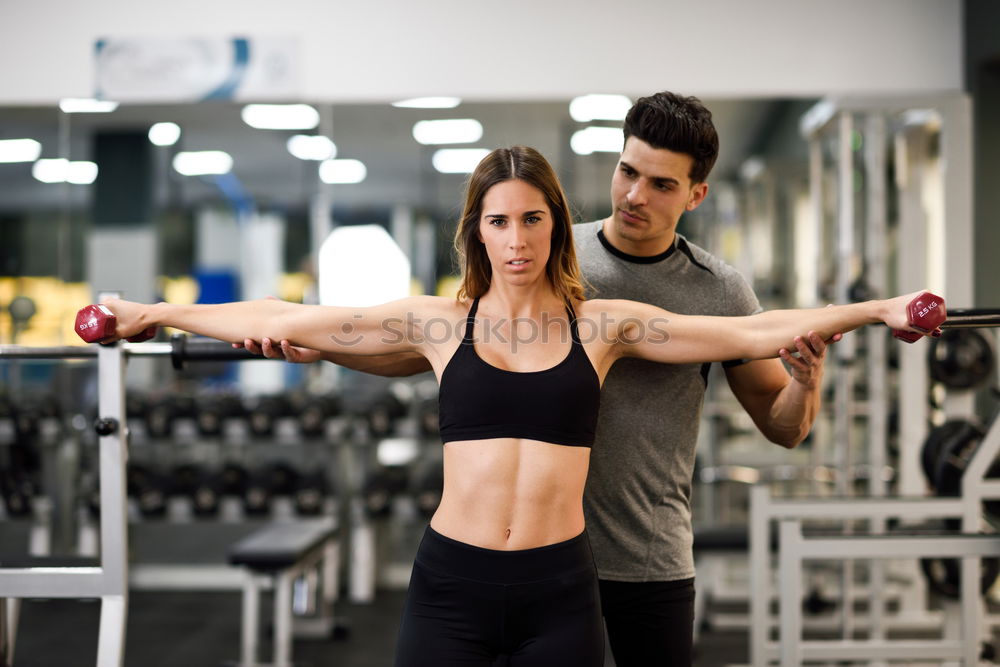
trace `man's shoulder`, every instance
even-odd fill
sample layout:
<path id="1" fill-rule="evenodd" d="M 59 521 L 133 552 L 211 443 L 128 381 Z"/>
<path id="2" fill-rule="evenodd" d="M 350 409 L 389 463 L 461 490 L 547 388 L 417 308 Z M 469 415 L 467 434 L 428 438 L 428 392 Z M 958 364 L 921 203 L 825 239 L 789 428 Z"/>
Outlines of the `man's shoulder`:
<path id="1" fill-rule="evenodd" d="M 677 250 L 683 253 L 693 264 L 721 280 L 726 281 L 734 279 L 743 279 L 742 274 L 735 268 L 722 259 L 711 253 L 682 235 L 677 233 Z"/>
<path id="2" fill-rule="evenodd" d="M 601 228 L 602 220 L 595 221 L 576 223 L 572 225 L 573 240 L 578 248 L 598 243 L 597 233 Z"/>

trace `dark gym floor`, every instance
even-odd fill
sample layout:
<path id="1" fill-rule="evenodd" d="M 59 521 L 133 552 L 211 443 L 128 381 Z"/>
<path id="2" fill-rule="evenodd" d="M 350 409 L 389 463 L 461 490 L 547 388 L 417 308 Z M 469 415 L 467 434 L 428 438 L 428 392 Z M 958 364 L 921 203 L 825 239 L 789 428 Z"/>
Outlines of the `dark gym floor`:
<path id="1" fill-rule="evenodd" d="M 240 596 L 238 592 L 137 592 L 130 595 L 125 664 L 131 667 L 220 666 L 238 659 Z M 47 601 L 23 601 L 14 667 L 94 667 L 96 658 L 100 605 L 97 601 L 51 600 Z M 296 667 L 386 667 L 392 664 L 393 646 L 404 593 L 397 591 L 379 592 L 373 604 L 357 605 L 343 603 L 338 606 L 337 615 L 345 617 L 351 626 L 347 639 L 327 640 L 296 640 L 292 649 Z M 697 650 L 695 665 L 705 667 L 747 663 L 747 634 L 738 632 L 704 634 Z M 263 643 L 261 658 L 270 656 L 270 643 Z M 262 601 L 262 612 L 269 609 L 268 597 Z M 605 665 L 615 665 L 609 654 Z"/>

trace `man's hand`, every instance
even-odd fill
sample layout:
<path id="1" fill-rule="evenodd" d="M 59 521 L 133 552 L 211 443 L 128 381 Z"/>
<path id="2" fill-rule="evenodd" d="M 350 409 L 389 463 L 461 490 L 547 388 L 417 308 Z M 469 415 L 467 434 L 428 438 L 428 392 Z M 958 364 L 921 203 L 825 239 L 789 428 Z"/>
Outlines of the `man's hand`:
<path id="1" fill-rule="evenodd" d="M 816 332 L 810 331 L 807 337 L 797 336 L 794 340 L 797 354 L 784 348 L 778 351 L 780 358 L 787 363 L 793 380 L 798 382 L 808 389 L 815 389 L 822 376 L 827 345 L 842 340 L 842 334 L 836 334 L 827 341 L 823 340 Z"/>
<path id="2" fill-rule="evenodd" d="M 283 340 L 277 345 L 268 338 L 264 338 L 259 344 L 251 339 L 245 339 L 242 344 L 234 343 L 232 347 L 237 348 L 243 347 L 252 353 L 257 354 L 269 359 L 282 359 L 294 363 L 312 363 L 322 360 L 321 351 L 302 347 L 292 346 L 287 340 Z"/>

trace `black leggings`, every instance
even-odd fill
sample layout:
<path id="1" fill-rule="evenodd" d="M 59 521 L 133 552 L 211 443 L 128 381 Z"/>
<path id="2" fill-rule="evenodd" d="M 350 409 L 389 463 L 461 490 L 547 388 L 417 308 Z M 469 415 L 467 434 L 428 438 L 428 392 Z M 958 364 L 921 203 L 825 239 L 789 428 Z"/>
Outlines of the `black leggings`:
<path id="1" fill-rule="evenodd" d="M 683 580 L 660 582 L 624 582 L 600 580 L 600 595 L 612 654 L 618 667 L 690 667 L 692 658 L 694 607 L 695 590 L 693 578 Z"/>
<path id="2" fill-rule="evenodd" d="M 586 533 L 561 543 L 520 551 L 499 551 L 472 546 L 443 536 L 428 527 L 420 544 L 413 568 L 398 640 L 395 667 L 498 666 L 524 667 L 543 666 L 601 667 L 604 663 L 604 639 L 595 566 Z"/>

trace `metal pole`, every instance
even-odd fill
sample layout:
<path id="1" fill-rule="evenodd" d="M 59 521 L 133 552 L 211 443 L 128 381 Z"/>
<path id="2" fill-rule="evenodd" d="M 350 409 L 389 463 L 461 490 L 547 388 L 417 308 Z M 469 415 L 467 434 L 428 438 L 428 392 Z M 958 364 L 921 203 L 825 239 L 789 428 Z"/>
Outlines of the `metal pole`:
<path id="1" fill-rule="evenodd" d="M 852 112 L 841 111 L 838 118 L 838 203 L 836 288 L 837 302 L 850 303 L 850 288 L 855 260 L 855 227 L 853 141 L 854 129 Z M 834 347 L 836 366 L 834 421 L 834 457 L 837 474 L 836 485 L 838 496 L 852 496 L 851 464 L 853 449 L 854 375 L 855 337 L 847 336 Z M 853 561 L 845 561 L 842 566 L 841 589 L 841 607 L 842 635 L 845 640 L 853 635 L 853 601 L 851 597 L 854 569 Z M 845 524 L 845 531 L 850 533 L 850 524 Z"/>
<path id="2" fill-rule="evenodd" d="M 99 379 L 99 417 L 104 420 L 114 420 L 115 427 L 99 438 L 101 519 L 102 608 L 99 633 L 97 662 L 99 667 L 119 667 L 123 664 L 128 596 L 127 571 L 126 477 L 127 443 L 124 376 L 125 372 L 124 350 L 120 345 L 100 346 L 98 351 Z"/>
<path id="3" fill-rule="evenodd" d="M 798 667 L 801 663 L 800 646 L 802 639 L 801 611 L 803 563 L 800 555 L 801 529 L 799 521 L 795 519 L 782 519 L 779 523 L 779 542 L 780 602 L 779 606 L 780 624 L 780 635 L 779 639 L 781 663 L 781 667 Z"/>
<path id="4" fill-rule="evenodd" d="M 809 191 L 813 228 L 813 242 L 812 272 L 814 292 L 811 304 L 801 304 L 816 307 L 822 303 L 823 298 L 821 282 L 822 278 L 822 248 L 824 236 L 823 176 L 822 145 L 820 136 L 817 131 L 808 137 L 809 163 Z M 826 423 L 823 411 L 816 417 L 819 423 L 814 426 L 815 434 L 811 441 L 810 461 L 814 469 L 827 464 L 825 450 L 828 443 L 825 436 L 828 432 L 824 427 Z M 813 495 L 822 494 L 822 482 L 814 478 L 813 485 Z"/>
<path id="5" fill-rule="evenodd" d="M 865 244 L 866 281 L 874 296 L 881 297 L 887 294 L 887 261 L 884 241 L 887 235 L 886 150 L 886 124 L 884 114 L 871 112 L 867 119 L 865 133 L 865 154 L 867 193 L 867 220 Z M 867 428 L 869 472 L 868 490 L 871 497 L 884 497 L 887 493 L 887 483 L 883 476 L 886 464 L 889 401 L 887 332 L 878 327 L 869 327 L 866 332 L 868 401 Z M 870 638 L 880 640 L 885 638 L 885 608 L 883 596 L 886 580 L 886 564 L 879 558 L 870 563 L 869 598 Z M 880 534 L 885 532 L 886 522 L 884 518 L 872 518 L 870 532 Z"/>
<path id="6" fill-rule="evenodd" d="M 750 488 L 750 531 L 749 538 L 750 560 L 750 610 L 751 614 L 750 635 L 750 655 L 752 667 L 766 667 L 769 622 L 770 572 L 770 514 L 769 510 L 770 500 L 769 488 L 762 484 L 756 484 Z"/>

